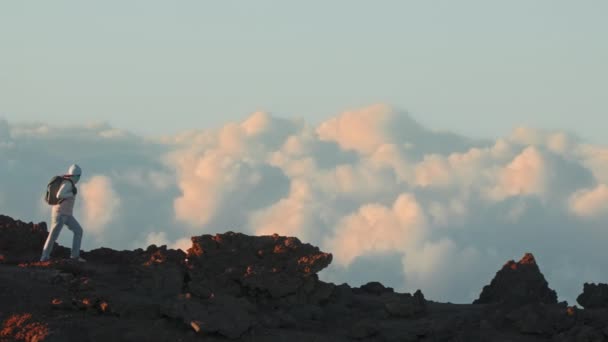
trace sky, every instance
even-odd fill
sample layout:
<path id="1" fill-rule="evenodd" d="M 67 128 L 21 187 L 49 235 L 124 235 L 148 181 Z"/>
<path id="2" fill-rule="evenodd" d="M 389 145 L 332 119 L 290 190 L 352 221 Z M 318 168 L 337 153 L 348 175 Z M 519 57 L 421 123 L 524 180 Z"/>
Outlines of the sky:
<path id="1" fill-rule="evenodd" d="M 419 121 L 435 129 L 456 131 L 470 136 L 492 138 L 506 134 L 518 125 L 567 130 L 595 142 L 608 143 L 603 127 L 607 124 L 608 24 L 605 19 L 608 8 L 606 1 L 413 1 L 287 1 L 213 2 L 119 1 L 89 2 L 60 0 L 51 2 L 3 2 L 0 6 L 0 115 L 12 121 L 50 121 L 62 124 L 104 122 L 142 134 L 173 134 L 189 128 L 218 127 L 228 121 L 239 121 L 256 111 L 266 111 L 280 117 L 301 117 L 317 124 L 341 111 L 382 103 L 410 112 Z"/>
<path id="2" fill-rule="evenodd" d="M 75 214 L 85 230 L 83 248 L 133 249 L 155 244 L 188 249 L 191 236 L 235 231 L 258 235 L 277 233 L 297 237 L 335 255 L 332 265 L 321 273 L 321 279 L 358 286 L 374 279 L 405 293 L 420 288 L 428 299 L 461 303 L 472 302 L 505 262 L 533 252 L 551 287 L 572 304 L 586 282 L 608 282 L 605 246 L 608 242 L 608 142 L 602 131 L 606 128 L 607 24 L 603 19 L 608 3 L 597 1 L 559 1 L 365 2 L 336 0 L 329 3 L 272 1 L 204 3 L 186 0 L 177 4 L 156 1 L 54 2 L 5 2 L 0 5 L 0 213 L 26 221 L 49 221 L 50 209 L 42 200 L 47 181 L 76 161 L 83 169 Z M 65 229 L 59 241 L 70 246 L 70 232 Z"/>

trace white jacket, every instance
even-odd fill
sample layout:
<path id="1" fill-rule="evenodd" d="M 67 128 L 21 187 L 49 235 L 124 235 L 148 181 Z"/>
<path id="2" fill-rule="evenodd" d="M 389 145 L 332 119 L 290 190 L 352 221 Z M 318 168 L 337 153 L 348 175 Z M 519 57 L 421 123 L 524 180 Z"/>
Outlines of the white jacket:
<path id="1" fill-rule="evenodd" d="M 75 196 L 73 192 L 72 182 L 68 180 L 63 180 L 61 185 L 57 193 L 57 198 L 62 202 L 52 207 L 52 213 L 55 214 L 67 215 L 72 216 L 75 202 Z"/>

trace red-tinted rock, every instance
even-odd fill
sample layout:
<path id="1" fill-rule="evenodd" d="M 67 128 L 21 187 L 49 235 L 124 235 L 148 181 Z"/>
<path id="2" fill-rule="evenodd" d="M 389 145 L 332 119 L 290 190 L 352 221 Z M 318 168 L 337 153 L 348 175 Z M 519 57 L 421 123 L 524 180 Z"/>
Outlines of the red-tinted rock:
<path id="1" fill-rule="evenodd" d="M 490 284 L 484 287 L 479 299 L 475 300 L 473 304 L 500 303 L 510 305 L 521 305 L 531 303 L 557 304 L 557 295 L 555 291 L 549 288 L 547 283 L 536 262 L 534 256 L 530 253 L 528 253 L 518 262 L 511 260 L 505 264 L 501 270 L 496 275 Z"/>
<path id="2" fill-rule="evenodd" d="M 117 251 L 107 248 L 98 248 L 82 254 L 86 261 L 104 264 L 135 264 L 148 266 L 166 264 L 173 264 L 177 265 L 184 264 L 186 255 L 183 251 L 177 250 L 167 249 L 167 246 L 161 246 L 151 245 L 145 250 L 141 249 L 137 249 L 133 251 Z"/>
<path id="3" fill-rule="evenodd" d="M 188 250 L 189 270 L 190 279 L 189 286 L 192 293 L 202 297 L 208 297 L 215 293 L 238 295 L 244 291 L 250 294 L 256 294 L 277 298 L 296 293 L 304 284 L 306 279 L 314 275 L 330 264 L 332 260 L 331 254 L 321 252 L 317 247 L 301 243 L 297 238 L 289 237 L 283 237 L 276 235 L 255 237 L 237 233 L 230 232 L 213 236 L 207 235 L 192 238 L 193 244 L 192 248 Z"/>
<path id="4" fill-rule="evenodd" d="M 41 222 L 37 224 L 31 222 L 27 223 L 19 220 L 15 220 L 7 216 L 0 215 L 0 263 L 11 264 L 16 264 L 35 261 L 39 260 L 44 244 L 48 235 L 47 226 L 45 222 Z M 52 257 L 68 257 L 69 251 L 65 248 L 55 244 Z"/>
<path id="5" fill-rule="evenodd" d="M 0 332 L 0 341 L 24 341 L 33 342 L 44 341 L 50 333 L 47 325 L 33 320 L 31 314 L 27 313 L 28 314 L 21 314 L 13 315 L 3 322 Z"/>

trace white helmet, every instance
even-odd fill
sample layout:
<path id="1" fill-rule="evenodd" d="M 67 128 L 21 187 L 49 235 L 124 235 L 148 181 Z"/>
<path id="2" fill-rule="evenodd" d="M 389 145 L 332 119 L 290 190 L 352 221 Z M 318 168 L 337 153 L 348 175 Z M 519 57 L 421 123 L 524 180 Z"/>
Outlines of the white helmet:
<path id="1" fill-rule="evenodd" d="M 74 164 L 69 167 L 67 175 L 72 176 L 79 176 L 82 174 L 82 170 L 81 169 L 77 164 Z"/>

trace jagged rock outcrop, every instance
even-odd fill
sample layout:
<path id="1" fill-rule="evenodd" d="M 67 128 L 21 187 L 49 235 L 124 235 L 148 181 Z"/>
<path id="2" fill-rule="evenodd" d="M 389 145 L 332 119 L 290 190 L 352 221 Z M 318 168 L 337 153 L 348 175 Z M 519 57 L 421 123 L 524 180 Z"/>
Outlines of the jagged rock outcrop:
<path id="1" fill-rule="evenodd" d="M 29 262 L 39 260 L 44 243 L 48 235 L 47 225 L 44 221 L 36 224 L 32 222 L 27 223 L 19 220 L 15 220 L 8 216 L 0 215 L 0 264 L 15 264 L 26 261 Z M 59 246 L 56 242 L 52 256 L 57 257 L 65 257 L 69 256 L 69 251 L 66 247 Z"/>
<path id="2" fill-rule="evenodd" d="M 187 255 L 189 268 L 188 272 L 190 280 L 188 286 L 191 293 L 203 298 L 207 298 L 215 294 L 262 296 L 276 299 L 298 294 L 300 292 L 313 293 L 318 284 L 316 274 L 332 262 L 332 254 L 322 252 L 316 247 L 301 243 L 297 238 L 274 235 L 270 236 L 253 237 L 238 233 L 229 232 L 213 236 L 207 235 L 192 238 L 193 244 Z"/>
<path id="3" fill-rule="evenodd" d="M 608 309 L 581 309 L 554 302 L 555 293 L 549 289 L 532 256 L 527 254 L 519 263 L 509 262 L 480 296 L 485 305 L 445 304 L 426 300 L 420 289 L 413 294 L 399 293 L 377 282 L 370 282 L 357 288 L 344 284 L 337 285 L 320 281 L 316 273 L 331 264 L 331 255 L 293 237 L 271 236 L 254 237 L 232 232 L 194 237 L 192 246 L 187 253 L 156 246 L 130 251 L 116 251 L 103 247 L 82 254 L 89 261 L 83 264 L 64 259 L 67 249 L 59 248 L 60 253 L 48 262 L 35 262 L 46 236 L 43 224 L 28 224 L 2 217 L 0 234 L 11 234 L 11 244 L 1 244 L 3 254 L 10 255 L 10 263 L 0 264 L 0 341 L 162 341 L 341 341 L 608 341 Z M 586 286 L 584 303 L 600 303 L 604 287 Z"/>
<path id="4" fill-rule="evenodd" d="M 582 306 L 587 309 L 603 308 L 608 309 L 608 284 L 585 283 L 584 286 L 583 293 L 577 297 L 577 302 Z"/>
<path id="5" fill-rule="evenodd" d="M 532 303 L 557 304 L 557 295 L 555 291 L 549 288 L 548 284 L 540 270 L 532 253 L 526 253 L 518 263 L 513 260 L 508 261 L 496 275 L 489 285 L 484 286 L 483 290 L 478 299 L 474 301 L 474 304 L 478 304 L 499 303 L 509 305 L 522 305 Z"/>

